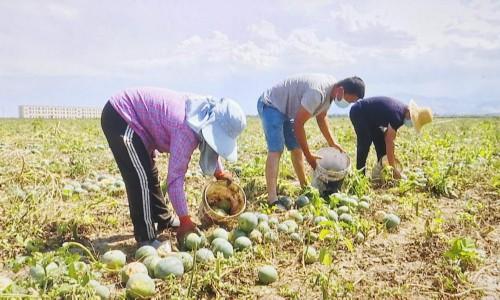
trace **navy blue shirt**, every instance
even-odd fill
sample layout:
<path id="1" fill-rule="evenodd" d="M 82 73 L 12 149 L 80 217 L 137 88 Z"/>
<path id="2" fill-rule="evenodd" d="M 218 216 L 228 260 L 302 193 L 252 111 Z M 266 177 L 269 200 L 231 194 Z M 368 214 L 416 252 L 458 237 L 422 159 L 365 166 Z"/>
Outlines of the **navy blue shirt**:
<path id="1" fill-rule="evenodd" d="M 407 105 L 395 99 L 388 97 L 379 96 L 377 97 L 372 97 L 357 101 L 351 108 L 350 115 L 353 116 L 362 117 L 366 123 L 367 122 L 370 127 L 388 127 L 389 124 L 395 131 L 404 124 L 405 114 L 407 109 Z"/>

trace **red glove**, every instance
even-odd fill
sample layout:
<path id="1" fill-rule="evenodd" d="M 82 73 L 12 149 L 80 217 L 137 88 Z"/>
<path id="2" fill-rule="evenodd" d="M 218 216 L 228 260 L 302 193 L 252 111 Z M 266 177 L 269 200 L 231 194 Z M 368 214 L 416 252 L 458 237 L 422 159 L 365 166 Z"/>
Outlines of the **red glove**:
<path id="1" fill-rule="evenodd" d="M 184 239 L 189 233 L 196 232 L 197 228 L 197 224 L 193 223 L 189 215 L 184 216 L 180 217 L 180 225 L 176 231 L 177 239 L 179 246 L 182 247 L 184 240 Z"/>
<path id="2" fill-rule="evenodd" d="M 225 180 L 229 183 L 228 184 L 232 183 L 233 179 L 232 173 L 225 171 L 221 171 L 219 172 L 215 172 L 214 177 L 218 180 Z"/>

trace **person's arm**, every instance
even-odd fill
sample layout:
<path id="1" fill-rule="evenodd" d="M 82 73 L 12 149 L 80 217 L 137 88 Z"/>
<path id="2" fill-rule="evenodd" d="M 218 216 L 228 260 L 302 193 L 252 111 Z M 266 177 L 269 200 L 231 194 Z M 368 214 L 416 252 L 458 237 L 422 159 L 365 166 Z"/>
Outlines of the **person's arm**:
<path id="1" fill-rule="evenodd" d="M 182 242 L 185 236 L 196 229 L 196 224 L 193 223 L 190 217 L 184 188 L 185 176 L 191 156 L 198 144 L 196 137 L 190 132 L 178 132 L 173 137 L 171 144 L 167 178 L 168 190 L 168 195 L 174 209 L 180 220 L 180 225 L 177 231 L 177 240 Z"/>
<path id="2" fill-rule="evenodd" d="M 396 168 L 395 157 L 395 141 L 397 133 L 397 131 L 392 128 L 390 124 L 389 124 L 384 136 L 386 147 L 386 153 L 389 164 L 393 167 L 393 173 L 395 178 L 397 179 L 401 178 L 401 174 L 399 172 Z"/>
<path id="3" fill-rule="evenodd" d="M 306 135 L 304 127 L 305 123 L 310 119 L 312 115 L 303 107 L 300 107 L 299 111 L 298 111 L 294 120 L 294 129 L 297 140 L 307 161 L 311 166 L 314 170 L 316 167 L 316 159 L 319 157 L 312 155 L 309 149 Z"/>
<path id="4" fill-rule="evenodd" d="M 329 124 L 328 120 L 327 111 L 324 111 L 316 116 L 316 120 L 321 132 L 326 140 L 329 146 L 332 147 L 339 149 L 341 152 L 345 152 L 340 145 L 336 143 L 331 134 L 331 132 L 329 128 Z"/>

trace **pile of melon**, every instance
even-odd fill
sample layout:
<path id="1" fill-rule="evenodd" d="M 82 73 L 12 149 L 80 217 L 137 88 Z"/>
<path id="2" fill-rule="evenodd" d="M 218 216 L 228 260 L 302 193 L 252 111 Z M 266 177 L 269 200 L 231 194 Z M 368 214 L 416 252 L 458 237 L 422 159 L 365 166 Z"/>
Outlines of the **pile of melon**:
<path id="1" fill-rule="evenodd" d="M 108 192 L 111 194 L 115 194 L 123 192 L 125 189 L 125 184 L 120 176 L 114 176 L 107 174 L 99 174 L 101 175 L 96 175 L 94 179 L 89 178 L 81 182 L 75 180 L 67 181 L 64 185 L 62 189 L 62 193 L 63 197 L 67 198 L 71 198 L 75 196 L 81 196 L 89 194 L 101 192 L 103 190 Z"/>
<path id="2" fill-rule="evenodd" d="M 135 252 L 134 259 L 127 264 L 127 256 L 121 250 L 111 250 L 103 254 L 98 262 L 94 259 L 88 264 L 82 261 L 77 261 L 69 265 L 62 259 L 41 263 L 35 262 L 30 265 L 29 274 L 31 281 L 37 283 L 41 286 L 46 284 L 48 278 L 56 278 L 61 274 L 72 280 L 79 280 L 83 276 L 91 276 L 82 283 L 102 299 L 106 299 L 117 296 L 110 287 L 99 282 L 101 276 L 94 276 L 95 272 L 118 273 L 123 287 L 128 298 L 135 299 L 147 298 L 156 294 L 156 286 L 159 280 L 181 277 L 196 265 L 210 265 L 217 260 L 231 259 L 237 252 L 254 251 L 257 244 L 273 244 L 279 240 L 294 244 L 294 249 L 300 249 L 297 253 L 297 259 L 305 264 L 312 264 L 320 261 L 320 252 L 317 247 L 323 239 L 327 239 L 329 232 L 341 235 L 345 238 L 352 238 L 355 242 L 363 243 L 366 234 L 360 228 L 360 220 L 369 215 L 371 199 L 367 197 L 360 198 L 340 193 L 331 196 L 327 203 L 316 194 L 299 196 L 294 202 L 289 198 L 282 198 L 280 202 L 285 204 L 290 210 L 279 214 L 269 215 L 263 213 L 245 212 L 238 216 L 237 225 L 230 230 L 220 227 L 213 228 L 205 233 L 201 231 L 191 233 L 186 236 L 180 246 L 181 251 L 173 252 L 168 242 L 163 243 L 156 249 L 150 246 L 142 246 Z M 278 270 L 270 264 L 260 265 L 255 270 L 255 280 L 260 284 L 271 284 L 278 280 Z M 399 216 L 378 210 L 374 215 L 375 219 L 389 230 L 396 230 L 400 222 Z M 1 289 L 12 289 L 13 281 L 7 278 L 1 278 L 0 285 Z"/>
<path id="3" fill-rule="evenodd" d="M 300 245 L 299 258 L 306 264 L 318 263 L 319 257 L 319 251 L 314 245 L 318 237 L 316 233 L 322 228 L 335 224 L 355 228 L 360 216 L 368 213 L 371 199 L 367 197 L 359 198 L 340 193 L 332 195 L 329 203 L 322 202 L 311 205 L 312 201 L 305 195 L 301 195 L 294 202 L 289 199 L 282 199 L 282 203 L 290 202 L 290 210 L 280 215 L 280 219 L 276 216 L 270 216 L 263 213 L 245 212 L 238 216 L 237 226 L 229 231 L 221 227 L 214 228 L 208 232 L 206 237 L 204 232 L 190 233 L 184 239 L 181 252 L 171 252 L 170 247 L 155 249 L 149 246 L 145 246 L 138 249 L 135 255 L 136 261 L 125 265 L 125 259 L 123 254 L 117 255 L 115 260 L 109 260 L 105 257 L 112 255 L 107 253 L 101 258 L 110 267 L 121 267 L 121 279 L 126 288 L 128 297 L 147 297 L 155 294 L 155 288 L 154 279 L 165 279 L 170 276 L 179 277 L 192 269 L 194 264 L 209 264 L 218 259 L 228 259 L 234 256 L 238 251 L 252 251 L 256 244 L 275 243 L 280 238 L 287 238 Z M 256 269 L 256 281 L 261 284 L 270 284 L 278 280 L 278 272 L 273 265 L 262 265 Z M 380 222 L 384 223 L 388 229 L 395 229 L 399 223 L 399 219 L 395 214 L 384 214 Z M 365 238 L 362 232 L 358 232 L 354 237 L 357 242 L 363 242 Z M 300 229 L 308 226 L 306 231 Z"/>

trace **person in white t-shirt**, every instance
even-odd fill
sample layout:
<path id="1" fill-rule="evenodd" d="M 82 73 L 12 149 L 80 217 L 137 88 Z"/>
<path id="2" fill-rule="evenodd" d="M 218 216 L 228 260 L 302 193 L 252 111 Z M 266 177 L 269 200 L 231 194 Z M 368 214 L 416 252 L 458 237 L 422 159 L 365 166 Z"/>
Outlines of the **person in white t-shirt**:
<path id="1" fill-rule="evenodd" d="M 316 156 L 309 151 L 304 125 L 310 118 L 315 117 L 318 125 L 329 146 L 343 151 L 342 147 L 334 140 L 329 129 L 327 112 L 332 102 L 336 103 L 339 107 L 344 108 L 364 97 L 365 85 L 362 79 L 358 77 L 351 77 L 338 81 L 332 76 L 325 74 L 304 74 L 291 77 L 275 85 L 263 93 L 259 99 L 257 107 L 266 138 L 268 152 L 265 170 L 268 196 L 268 203 L 282 209 L 289 209 L 286 205 L 279 200 L 277 194 L 277 182 L 280 158 L 285 146 L 291 153 L 292 163 L 300 183 L 304 188 L 307 184 L 303 160 L 304 156 L 314 170 L 316 167 Z"/>

